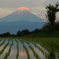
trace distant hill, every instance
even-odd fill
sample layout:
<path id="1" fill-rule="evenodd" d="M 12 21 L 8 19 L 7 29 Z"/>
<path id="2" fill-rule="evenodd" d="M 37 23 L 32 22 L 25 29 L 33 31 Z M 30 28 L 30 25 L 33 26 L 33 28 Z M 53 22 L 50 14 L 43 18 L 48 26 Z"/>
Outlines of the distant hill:
<path id="1" fill-rule="evenodd" d="M 46 22 L 30 22 L 26 20 L 22 20 L 18 21 L 8 22 L 0 22 L 0 35 L 1 33 L 10 32 L 12 34 L 16 34 L 18 30 L 22 30 L 29 29 L 27 30 L 31 31 L 35 29 L 39 29 L 42 28 L 45 23 Z"/>

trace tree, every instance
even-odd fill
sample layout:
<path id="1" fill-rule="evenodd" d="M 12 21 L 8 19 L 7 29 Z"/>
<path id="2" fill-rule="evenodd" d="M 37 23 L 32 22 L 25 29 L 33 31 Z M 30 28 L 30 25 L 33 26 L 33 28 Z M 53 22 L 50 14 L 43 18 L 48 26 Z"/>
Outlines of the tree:
<path id="1" fill-rule="evenodd" d="M 29 34 L 29 30 L 25 29 L 26 30 L 22 30 L 22 35 L 25 36 L 23 35 L 28 35 Z"/>
<path id="2" fill-rule="evenodd" d="M 48 20 L 52 26 L 53 27 L 55 22 L 56 16 L 56 14 L 59 10 L 58 6 L 59 8 L 59 2 L 56 2 L 58 3 L 54 5 L 56 6 L 54 6 L 50 4 L 48 4 L 50 5 L 46 7 L 47 11 L 47 16 Z"/>
<path id="3" fill-rule="evenodd" d="M 39 33 L 39 29 L 35 29 L 34 32 L 35 33 Z"/>
<path id="4" fill-rule="evenodd" d="M 21 36 L 21 32 L 20 29 L 17 33 L 17 36 Z"/>
<path id="5" fill-rule="evenodd" d="M 6 32 L 6 33 L 0 35 L 2 37 L 10 37 L 11 33 L 10 35 L 10 32 Z"/>
<path id="6" fill-rule="evenodd" d="M 21 31 L 20 30 L 17 32 L 17 36 L 21 36 L 28 35 L 29 34 L 29 30 L 26 29 Z"/>

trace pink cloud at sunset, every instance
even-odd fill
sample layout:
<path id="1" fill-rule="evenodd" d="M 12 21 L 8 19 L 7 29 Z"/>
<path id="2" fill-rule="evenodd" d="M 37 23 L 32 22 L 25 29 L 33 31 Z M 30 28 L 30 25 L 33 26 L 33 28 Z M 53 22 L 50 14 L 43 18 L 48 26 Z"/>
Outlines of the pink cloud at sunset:
<path id="1" fill-rule="evenodd" d="M 9 14 L 1 12 L 0 13 L 0 18 L 2 18 L 6 16 L 7 15 Z"/>
<path id="2" fill-rule="evenodd" d="M 22 11 L 22 15 L 24 10 L 27 15 L 26 11 L 28 11 L 30 9 L 26 7 L 20 7 L 18 8 L 17 9 L 19 15 L 21 13 L 18 11 Z"/>
<path id="3" fill-rule="evenodd" d="M 25 7 L 20 7 L 16 9 L 19 10 L 23 10 L 21 11 L 25 10 L 29 10 L 29 8 Z"/>

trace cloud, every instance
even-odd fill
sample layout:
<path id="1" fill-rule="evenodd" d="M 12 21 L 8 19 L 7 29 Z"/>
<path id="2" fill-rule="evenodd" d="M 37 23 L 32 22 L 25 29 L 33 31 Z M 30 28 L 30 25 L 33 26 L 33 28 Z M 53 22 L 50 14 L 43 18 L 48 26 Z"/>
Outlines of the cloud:
<path id="1" fill-rule="evenodd" d="M 46 6 L 51 3 L 52 4 L 54 4 L 59 1 L 59 0 L 55 1 L 57 0 L 0 0 L 0 7 L 4 7 L 2 8 L 6 7 L 13 8 L 24 7 L 28 7 L 28 8 L 41 6 Z"/>
<path id="2" fill-rule="evenodd" d="M 13 8 L 24 7 L 30 7 L 28 8 L 38 6 L 43 5 L 41 4 L 45 1 L 43 0 L 1 0 L 0 3 L 0 7 L 4 7 L 2 8 L 7 7 Z"/>
<path id="3" fill-rule="evenodd" d="M 45 7 L 41 6 L 32 8 L 30 9 L 40 11 L 45 11 L 46 10 Z"/>
<path id="4" fill-rule="evenodd" d="M 56 15 L 56 20 L 58 23 L 59 19 L 59 12 L 57 12 Z"/>
<path id="5" fill-rule="evenodd" d="M 32 2 L 27 0 L 1 0 L 0 3 L 1 7 L 5 7 L 9 8 L 7 7 L 13 8 L 24 7 L 28 7 L 32 6 Z"/>
<path id="6" fill-rule="evenodd" d="M 57 12 L 56 15 L 57 18 L 59 18 L 59 12 Z"/>
<path id="7" fill-rule="evenodd" d="M 0 8 L 0 12 L 4 12 L 5 13 L 10 12 L 10 13 L 15 11 L 17 9 L 11 8 Z"/>
<path id="8" fill-rule="evenodd" d="M 15 10 L 11 8 L 12 9 L 8 8 L 0 8 L 0 18 L 2 18 L 14 12 Z"/>
<path id="9" fill-rule="evenodd" d="M 29 8 L 24 7 L 20 7 L 16 9 L 19 10 L 23 10 L 21 11 L 25 10 L 29 10 Z"/>
<path id="10" fill-rule="evenodd" d="M 2 18 L 7 15 L 8 14 L 6 14 L 2 12 L 0 12 L 0 18 Z"/>
<path id="11" fill-rule="evenodd" d="M 39 17 L 43 19 L 45 19 L 46 15 L 45 17 L 46 11 L 45 7 L 41 6 L 39 7 L 34 7 L 30 9 L 31 12 Z"/>
<path id="12" fill-rule="evenodd" d="M 55 5 L 58 1 L 59 3 L 59 0 L 46 0 L 43 2 L 43 6 L 45 6 L 45 7 L 49 5 L 50 4 Z"/>

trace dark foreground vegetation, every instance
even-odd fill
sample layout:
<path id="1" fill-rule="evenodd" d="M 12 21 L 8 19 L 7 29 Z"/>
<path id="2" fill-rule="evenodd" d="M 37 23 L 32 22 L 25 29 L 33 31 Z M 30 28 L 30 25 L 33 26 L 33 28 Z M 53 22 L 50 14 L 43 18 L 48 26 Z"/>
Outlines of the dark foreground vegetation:
<path id="1" fill-rule="evenodd" d="M 9 32 L 2 34 L 0 34 L 0 37 L 59 37 L 59 22 L 56 22 L 54 25 L 53 31 L 50 23 L 46 23 L 42 28 L 43 29 L 35 29 L 35 30 L 30 32 L 30 31 L 26 29 L 21 31 L 20 30 L 16 33 L 18 34 L 10 34 Z"/>

